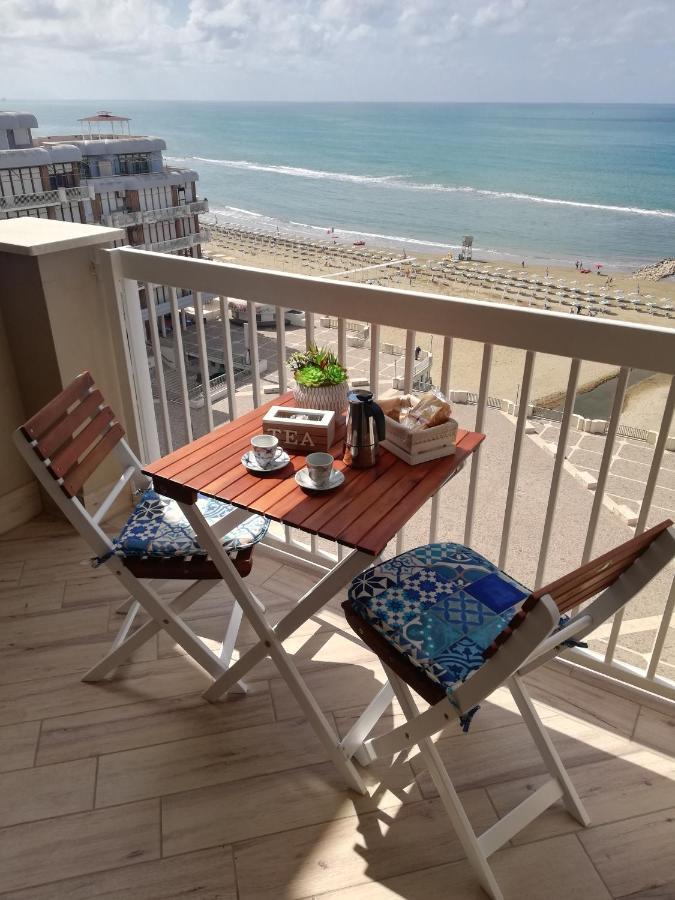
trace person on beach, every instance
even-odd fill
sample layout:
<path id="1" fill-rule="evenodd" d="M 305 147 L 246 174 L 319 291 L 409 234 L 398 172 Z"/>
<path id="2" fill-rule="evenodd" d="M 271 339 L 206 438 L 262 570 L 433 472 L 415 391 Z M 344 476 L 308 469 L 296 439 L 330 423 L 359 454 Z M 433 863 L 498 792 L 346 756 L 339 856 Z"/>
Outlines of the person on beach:
<path id="1" fill-rule="evenodd" d="M 577 260 L 575 264 L 575 268 L 578 270 L 580 267 L 580 262 Z"/>

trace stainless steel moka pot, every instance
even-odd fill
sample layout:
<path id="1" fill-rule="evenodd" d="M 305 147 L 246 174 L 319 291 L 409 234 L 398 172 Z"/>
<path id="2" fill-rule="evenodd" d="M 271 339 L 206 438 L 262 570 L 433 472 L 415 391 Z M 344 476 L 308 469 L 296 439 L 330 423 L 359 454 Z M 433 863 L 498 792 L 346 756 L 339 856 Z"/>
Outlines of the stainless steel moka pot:
<path id="1" fill-rule="evenodd" d="M 379 452 L 379 441 L 385 439 L 385 419 L 383 411 L 373 400 L 373 395 L 370 391 L 362 390 L 354 390 L 349 393 L 348 398 L 349 403 L 346 426 L 345 446 L 343 460 L 346 464 L 356 468 L 366 468 L 375 465 Z"/>

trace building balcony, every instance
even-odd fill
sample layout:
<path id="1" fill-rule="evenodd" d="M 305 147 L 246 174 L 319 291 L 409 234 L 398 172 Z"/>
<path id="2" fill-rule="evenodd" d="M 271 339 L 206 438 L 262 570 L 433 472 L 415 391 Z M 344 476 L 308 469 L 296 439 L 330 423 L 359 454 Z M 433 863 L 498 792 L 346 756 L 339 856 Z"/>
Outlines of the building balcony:
<path id="1" fill-rule="evenodd" d="M 7 388 L 0 401 L 7 431 L 62 387 L 59 381 L 90 367 L 112 407 L 118 409 L 132 447 L 147 462 L 288 391 L 286 355 L 313 342 L 330 344 L 347 363 L 352 379 L 382 394 L 398 378 L 407 392 L 417 375 L 415 349 L 433 335 L 434 383 L 451 397 L 456 420 L 487 435 L 479 456 L 410 521 L 385 555 L 436 540 L 469 542 L 525 583 L 540 584 L 577 567 L 590 543 L 594 556 L 673 512 L 674 451 L 670 451 L 675 388 L 661 402 L 661 422 L 652 441 L 617 433 L 627 371 L 634 368 L 675 376 L 675 333 L 667 328 L 547 312 L 113 247 L 121 231 L 20 218 L 0 225 L 0 245 L 14 302 L 0 309 L 0 326 L 31 341 L 10 341 L 15 367 L 0 353 L 0 373 Z M 197 885 L 213 897 L 276 900 L 452 897 L 456 900 L 478 900 L 482 896 L 418 756 L 399 758 L 366 773 L 368 796 L 358 798 L 343 789 L 285 683 L 267 659 L 252 672 L 249 695 L 211 706 L 199 698 L 210 679 L 164 634 L 136 654 L 108 684 L 81 684 L 81 674 L 103 655 L 118 624 L 117 608 L 126 597 L 112 576 L 87 564 L 92 552 L 65 522 L 42 510 L 37 491 L 8 492 L 14 447 L 0 443 L 0 615 L 5 673 L 0 675 L 0 788 L 11 801 L 1 816 L 0 895 L 41 900 L 70 896 L 191 896 Z M 590 827 L 581 827 L 556 804 L 490 859 L 507 900 L 602 900 L 674 895 L 673 843 L 675 690 L 674 572 L 671 567 L 626 608 L 625 617 L 592 633 L 588 648 L 565 649 L 561 659 L 527 676 L 534 702 L 592 818 Z M 501 688 L 483 702 L 468 735 L 452 727 L 436 739 L 474 826 L 483 830 L 541 784 L 543 769 L 508 692 Z M 318 704 L 343 736 L 385 677 L 377 660 L 346 627 L 337 595 L 286 644 Z M 257 551 L 249 583 L 277 622 L 336 558 L 336 547 L 301 530 L 274 528 Z M 606 431 L 585 429 L 573 406 L 581 364 L 619 370 L 619 401 L 613 401 Z M 209 647 L 218 649 L 234 600 L 224 587 L 215 587 L 185 617 Z M 541 426 L 530 408 L 539 369 L 554 365 L 568 372 L 562 416 Z M 622 478 L 635 484 L 636 525 L 630 527 L 610 503 Z M 518 365 L 519 396 L 496 400 L 506 365 Z M 229 297 L 249 305 L 245 326 L 230 321 Z M 197 378 L 203 386 L 219 380 L 198 409 L 189 400 Z M 138 283 L 161 290 L 163 315 L 153 290 L 146 295 L 150 319 L 144 322 Z M 256 305 L 275 306 L 276 321 L 257 327 Z M 282 311 L 303 310 L 304 326 L 289 326 Z M 177 296 L 191 290 L 193 314 L 186 318 Z M 103 524 L 112 534 L 126 517 L 121 509 Z M 257 640 L 246 627 L 237 648 L 241 654 Z M 401 722 L 400 709 L 387 708 L 388 725 Z M 365 344 L 347 341 L 357 324 Z M 593 491 L 581 471 L 596 473 Z M 96 509 L 97 492 L 82 499 Z"/>
<path id="2" fill-rule="evenodd" d="M 131 212 L 132 211 L 119 211 L 103 217 L 103 224 L 114 227 L 125 227 L 133 225 L 148 224 L 179 219 L 208 211 L 208 201 L 194 201 L 192 202 L 171 207 Z"/>
<path id="3" fill-rule="evenodd" d="M 167 253 L 196 246 L 206 242 L 210 239 L 208 231 L 204 229 L 199 230 L 201 231 L 180 237 L 163 241 L 145 244 L 145 250 L 160 253 Z"/>
<path id="4" fill-rule="evenodd" d="M 68 203 L 91 199 L 93 195 L 93 190 L 86 186 L 56 188 L 52 190 L 0 197 L 0 212 L 10 212 L 63 205 Z"/>

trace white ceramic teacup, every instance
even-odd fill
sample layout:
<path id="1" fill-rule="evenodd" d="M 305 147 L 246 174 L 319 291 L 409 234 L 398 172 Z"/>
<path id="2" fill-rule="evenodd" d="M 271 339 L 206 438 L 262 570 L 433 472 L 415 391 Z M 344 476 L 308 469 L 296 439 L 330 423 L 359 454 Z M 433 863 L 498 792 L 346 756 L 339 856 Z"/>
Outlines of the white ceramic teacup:
<path id="1" fill-rule="evenodd" d="M 256 461 L 261 468 L 270 468 L 283 450 L 278 446 L 279 442 L 277 436 L 265 434 L 260 434 L 254 436 L 251 440 L 252 451 Z"/>
<path id="2" fill-rule="evenodd" d="M 331 454 L 323 452 L 315 452 L 306 456 L 306 462 L 310 480 L 318 487 L 325 487 L 329 484 L 334 460 Z"/>

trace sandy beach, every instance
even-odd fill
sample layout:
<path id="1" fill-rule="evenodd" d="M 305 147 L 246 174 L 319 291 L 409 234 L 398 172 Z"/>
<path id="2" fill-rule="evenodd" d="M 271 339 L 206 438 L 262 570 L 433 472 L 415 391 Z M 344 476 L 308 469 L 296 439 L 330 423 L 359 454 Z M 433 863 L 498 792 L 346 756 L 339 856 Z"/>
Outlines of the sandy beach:
<path id="1" fill-rule="evenodd" d="M 581 297 L 588 292 L 620 296 L 617 292 L 638 297 L 641 305 L 636 308 L 625 308 L 625 303 L 594 307 L 598 315 L 670 328 L 675 328 L 675 312 L 666 311 L 668 306 L 675 306 L 675 282 L 671 279 L 652 281 L 636 278 L 633 273 L 580 273 L 577 269 L 539 265 L 514 267 L 513 262 L 483 261 L 474 258 L 473 263 L 452 264 L 444 271 L 439 268 L 447 257 L 368 245 L 356 247 L 344 243 L 306 240 L 289 235 L 263 235 L 237 228 L 211 226 L 212 239 L 204 248 L 205 255 L 213 259 L 318 276 L 327 275 L 345 280 L 372 283 L 499 303 L 516 301 L 491 283 L 467 283 L 456 273 L 470 268 L 508 274 L 511 279 L 548 279 L 554 289 L 556 285 L 574 286 Z M 625 423 L 645 428 L 659 429 L 669 379 L 655 375 L 629 389 L 622 419 Z M 549 405 L 565 392 L 569 371 L 569 359 L 539 354 L 535 367 L 531 400 L 538 404 Z M 525 352 L 498 346 L 494 353 L 489 392 L 493 397 L 515 399 L 519 392 Z M 454 341 L 451 387 L 477 392 L 481 365 L 482 345 L 466 341 Z M 581 392 L 617 374 L 615 367 L 583 362 L 579 384 Z M 418 333 L 417 344 L 434 352 L 432 374 L 437 384 L 440 376 L 441 338 Z M 383 326 L 381 340 L 400 345 L 405 345 L 405 332 Z M 569 306 L 553 304 L 548 308 L 569 312 Z M 543 307 L 545 302 L 533 294 L 532 305 Z M 528 305 L 530 301 L 519 297 L 519 305 Z"/>

